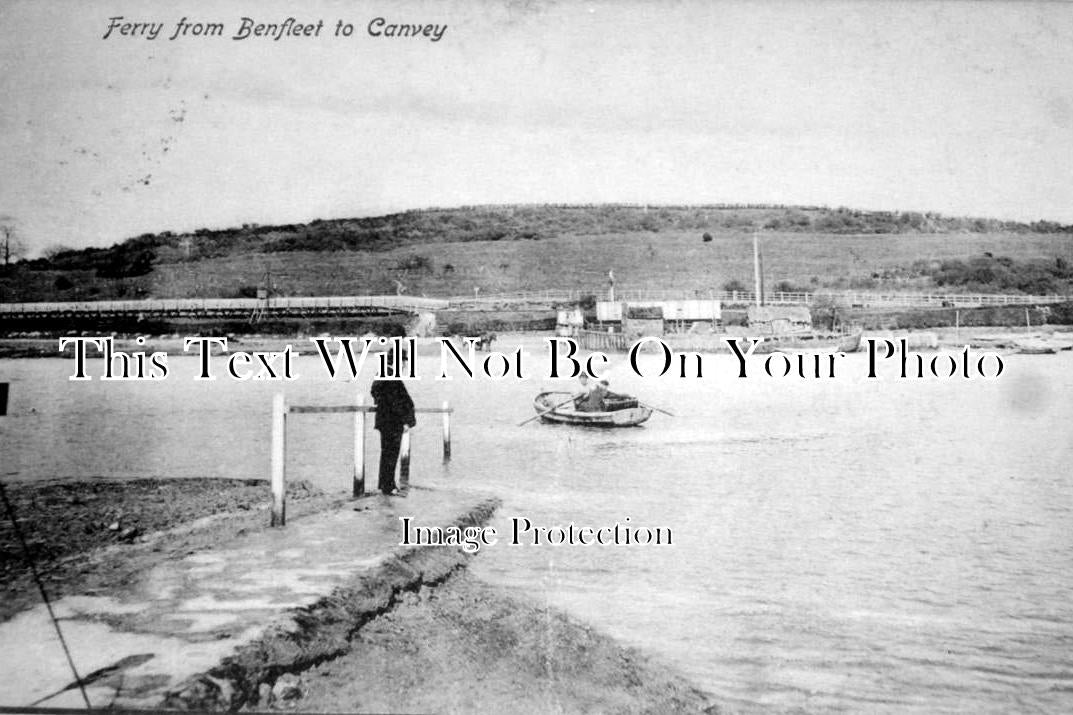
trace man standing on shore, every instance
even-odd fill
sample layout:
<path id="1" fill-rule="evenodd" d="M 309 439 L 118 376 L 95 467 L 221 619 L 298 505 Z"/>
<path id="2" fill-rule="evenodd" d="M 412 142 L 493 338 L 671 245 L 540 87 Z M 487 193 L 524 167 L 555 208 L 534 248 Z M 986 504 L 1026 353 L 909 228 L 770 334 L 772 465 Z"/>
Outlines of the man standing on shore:
<path id="1" fill-rule="evenodd" d="M 414 405 L 403 382 L 398 379 L 377 379 L 372 382 L 371 393 L 376 406 L 374 427 L 380 434 L 381 450 L 379 466 L 379 489 L 383 495 L 401 495 L 395 483 L 395 471 L 403 434 L 416 425 Z M 393 348 L 388 355 L 388 368 L 391 376 L 399 377 L 403 374 L 407 357 L 406 351 L 402 351 L 397 355 Z"/>

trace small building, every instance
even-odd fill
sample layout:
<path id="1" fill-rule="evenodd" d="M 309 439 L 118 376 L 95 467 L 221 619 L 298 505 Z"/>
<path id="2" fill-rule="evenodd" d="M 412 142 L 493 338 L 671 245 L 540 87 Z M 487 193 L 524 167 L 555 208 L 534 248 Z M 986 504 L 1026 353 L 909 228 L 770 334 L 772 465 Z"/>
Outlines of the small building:
<path id="1" fill-rule="evenodd" d="M 624 307 L 622 315 L 622 333 L 631 339 L 652 336 L 662 336 L 664 332 L 664 318 L 662 308 L 658 306 L 648 306 L 644 307 L 629 305 Z"/>
<path id="2" fill-rule="evenodd" d="M 581 309 L 577 308 L 571 310 L 560 310 L 557 312 L 556 331 L 556 335 L 560 337 L 577 337 L 584 326 L 584 318 Z"/>
<path id="3" fill-rule="evenodd" d="M 704 327 L 714 327 L 722 321 L 720 300 L 647 300 L 626 302 L 606 301 L 596 301 L 596 317 L 599 322 L 622 323 L 625 309 L 659 308 L 663 320 L 676 324 L 681 327 L 693 327 L 699 323 Z"/>

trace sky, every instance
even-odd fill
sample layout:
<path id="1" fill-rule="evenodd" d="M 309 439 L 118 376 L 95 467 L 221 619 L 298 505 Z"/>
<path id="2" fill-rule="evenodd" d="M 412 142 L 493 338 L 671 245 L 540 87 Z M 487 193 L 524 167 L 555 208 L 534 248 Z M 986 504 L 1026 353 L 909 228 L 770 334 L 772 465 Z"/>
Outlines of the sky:
<path id="1" fill-rule="evenodd" d="M 16 228 L 33 255 L 53 246 L 107 245 L 141 233 L 372 215 L 415 208 L 507 203 L 659 203 L 767 202 L 1073 222 L 1073 5 L 1065 3 L 793 2 L 339 2 L 0 2 L 0 216 Z M 232 39 L 245 16 L 259 23 L 281 23 L 292 15 L 300 23 L 324 22 L 319 37 Z M 440 38 L 371 36 L 368 24 L 378 17 L 392 24 L 447 25 Z M 168 39 L 183 19 L 224 24 L 223 35 Z M 115 16 L 128 23 L 163 23 L 159 36 L 104 34 Z M 334 35 L 339 19 L 354 26 L 350 37 Z"/>

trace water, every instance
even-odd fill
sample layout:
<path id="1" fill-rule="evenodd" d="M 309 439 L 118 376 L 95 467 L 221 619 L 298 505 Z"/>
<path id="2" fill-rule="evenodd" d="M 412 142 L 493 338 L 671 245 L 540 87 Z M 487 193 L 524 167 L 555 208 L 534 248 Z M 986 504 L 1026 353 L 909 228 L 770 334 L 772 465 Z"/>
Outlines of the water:
<path id="1" fill-rule="evenodd" d="M 479 576 L 565 610 L 671 663 L 727 703 L 765 710 L 932 712 L 1071 711 L 1073 705 L 1073 477 L 1073 355 L 1009 356 L 999 380 L 865 380 L 864 356 L 849 355 L 836 380 L 737 378 L 730 356 L 708 357 L 704 379 L 640 378 L 616 367 L 612 387 L 674 411 L 674 418 L 656 414 L 643 428 L 605 431 L 519 422 L 533 414 L 531 400 L 539 390 L 568 386 L 559 380 L 433 382 L 435 359 L 422 356 L 412 394 L 420 405 L 454 404 L 454 458 L 446 472 L 440 466 L 439 417 L 424 414 L 414 438 L 414 481 L 489 489 L 505 499 L 494 525 L 505 534 L 514 515 L 544 526 L 611 526 L 616 522 L 671 529 L 673 547 L 515 546 L 502 540 L 473 561 Z M 66 382 L 71 362 L 56 360 L 2 360 L 0 374 L 12 381 L 11 416 L 4 419 L 4 470 L 10 479 L 111 476 L 267 476 L 271 383 L 193 382 L 194 360 L 173 357 L 174 375 L 158 384 Z M 289 421 L 289 475 L 335 489 L 349 488 L 350 428 L 347 418 L 300 415 Z M 301 358 L 298 380 L 284 388 L 290 403 L 348 403 L 369 381 L 331 383 L 319 377 L 317 363 Z M 529 369 L 542 372 L 542 357 L 533 355 Z M 369 466 L 376 464 L 375 440 L 370 439 Z"/>

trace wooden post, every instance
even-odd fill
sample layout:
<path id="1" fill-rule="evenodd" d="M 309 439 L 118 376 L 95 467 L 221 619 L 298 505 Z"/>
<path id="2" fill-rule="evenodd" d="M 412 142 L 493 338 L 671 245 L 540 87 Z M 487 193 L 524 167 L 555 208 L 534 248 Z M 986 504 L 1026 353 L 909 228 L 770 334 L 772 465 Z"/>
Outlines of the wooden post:
<path id="1" fill-rule="evenodd" d="M 364 459 L 365 413 L 360 408 L 354 415 L 354 458 L 353 471 L 352 494 L 355 499 L 365 494 L 365 464 Z M 358 393 L 356 403 L 359 408 L 364 407 L 364 394 Z"/>
<path id="2" fill-rule="evenodd" d="M 1031 330 L 1029 309 L 1028 307 L 1025 308 L 1026 324 L 1026 332 Z"/>
<path id="3" fill-rule="evenodd" d="M 409 487 L 410 457 L 411 443 L 409 431 L 403 433 L 401 441 L 400 450 L 399 484 L 398 485 L 399 490 L 405 492 Z"/>
<path id="4" fill-rule="evenodd" d="M 761 252 L 759 246 L 757 233 L 754 231 L 753 237 L 754 259 L 754 279 L 756 295 L 756 304 L 758 308 L 764 306 L 764 294 L 763 273 Z"/>
<path id="5" fill-rule="evenodd" d="M 450 415 L 448 401 L 443 401 L 443 414 L 442 418 L 443 430 L 443 461 L 446 462 L 450 461 L 451 455 L 450 428 Z"/>
<path id="6" fill-rule="evenodd" d="M 285 455 L 286 429 L 286 406 L 284 396 L 281 392 L 274 396 L 273 403 L 272 429 L 271 464 L 271 487 L 272 493 L 271 526 L 276 527 L 281 527 L 285 525 Z"/>

